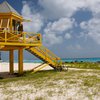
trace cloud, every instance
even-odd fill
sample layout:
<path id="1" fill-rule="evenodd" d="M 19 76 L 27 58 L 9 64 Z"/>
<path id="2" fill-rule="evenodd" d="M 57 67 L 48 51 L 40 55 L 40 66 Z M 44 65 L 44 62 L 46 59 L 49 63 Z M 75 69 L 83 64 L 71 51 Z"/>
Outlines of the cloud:
<path id="1" fill-rule="evenodd" d="M 57 36 L 56 34 L 49 34 L 47 33 L 43 35 L 44 43 L 46 46 L 52 46 L 53 45 L 62 43 L 63 39 L 61 36 Z"/>
<path id="2" fill-rule="evenodd" d="M 92 12 L 93 18 L 92 17 L 89 21 L 85 21 L 81 22 L 80 26 L 81 28 L 81 30 L 82 28 L 84 33 L 83 36 L 85 37 L 92 38 L 96 43 L 100 44 L 100 0 L 91 0 L 91 3 L 90 0 L 86 0 L 87 5 L 86 3 L 86 5 L 89 11 L 90 10 Z"/>
<path id="3" fill-rule="evenodd" d="M 100 9 L 99 11 L 100 7 L 100 0 L 93 0 L 89 1 L 91 0 L 86 0 L 86 4 L 88 5 L 86 5 L 89 10 L 92 11 L 93 16 L 98 16 L 96 15 L 100 14 Z"/>
<path id="4" fill-rule="evenodd" d="M 80 23 L 80 27 L 83 29 L 87 29 L 87 23 L 88 22 L 84 21 Z"/>
<path id="5" fill-rule="evenodd" d="M 49 22 L 45 28 L 44 31 L 43 39 L 44 37 L 44 42 L 49 45 L 59 44 L 62 43 L 63 39 L 63 35 L 65 31 L 67 31 L 72 28 L 73 28 L 74 22 L 74 20 L 70 18 L 62 18 L 58 20 L 53 22 Z"/>
<path id="6" fill-rule="evenodd" d="M 26 22 L 22 23 L 24 24 L 24 31 L 33 32 L 39 32 L 41 29 L 43 25 L 43 18 L 40 13 L 36 12 L 35 13 L 35 9 L 31 7 L 29 3 L 28 2 L 24 2 L 23 5 L 22 12 L 22 16 L 27 19 L 29 19 L 33 22 Z"/>
<path id="7" fill-rule="evenodd" d="M 100 0 L 90 0 L 92 1 L 88 0 L 39 0 L 39 4 L 43 9 L 41 13 L 42 13 L 42 15 L 48 19 L 59 19 L 59 21 L 55 21 L 53 24 L 52 22 L 48 24 L 46 30 L 45 28 L 45 33 L 54 34 L 56 35 L 54 35 L 56 38 L 57 34 L 61 34 L 60 37 L 64 32 L 65 31 L 69 29 L 72 29 L 73 26 L 72 23 L 76 24 L 74 23 L 76 23 L 74 19 L 71 24 L 69 20 L 69 24 L 68 21 L 65 21 L 65 24 L 64 21 L 65 19 L 62 18 L 67 18 L 68 20 L 72 18 L 75 13 L 80 10 L 87 10 L 91 11 L 91 12 L 93 16 L 93 18 L 86 22 L 82 22 L 80 25 L 81 27 L 84 31 L 84 33 L 82 32 L 80 32 L 79 39 L 80 37 L 88 39 L 87 38 L 87 36 L 91 37 L 93 39 L 98 43 L 100 44 L 99 37 L 100 39 L 99 32 L 100 34 L 98 27 L 100 25 L 99 21 L 100 17 Z M 65 37 L 66 39 L 70 39 L 72 37 L 68 34 L 66 34 Z M 61 24 L 62 21 L 62 26 Z M 67 26 L 68 23 L 68 28 Z M 50 42 L 49 39 L 48 41 Z"/>
<path id="8" fill-rule="evenodd" d="M 87 9 L 92 11 L 94 16 L 96 13 L 97 15 L 100 11 L 99 8 L 100 10 L 100 0 L 39 0 L 39 4 L 43 9 L 42 13 L 48 18 L 51 19 L 55 18 L 53 19 L 58 19 L 62 17 L 69 17 L 73 16 L 74 13 L 82 9 Z"/>
<path id="9" fill-rule="evenodd" d="M 58 20 L 53 22 L 49 22 L 47 25 L 47 26 L 44 30 L 45 34 L 46 32 L 49 33 L 55 32 L 57 34 L 63 34 L 61 33 L 72 28 L 73 27 L 74 19 L 68 18 L 61 18 Z"/>
<path id="10" fill-rule="evenodd" d="M 72 37 L 70 33 L 66 33 L 65 35 L 65 39 L 71 39 Z"/>
<path id="11" fill-rule="evenodd" d="M 100 19 L 96 18 L 93 18 L 91 19 L 87 22 L 82 22 L 80 25 L 83 30 L 84 28 L 85 34 L 87 32 L 88 37 L 90 37 L 99 44 L 100 44 Z"/>
<path id="12" fill-rule="evenodd" d="M 40 7 L 41 6 L 42 6 L 44 10 L 43 11 L 42 13 L 47 17 L 50 19 L 54 19 L 52 18 L 57 19 L 58 19 L 62 17 L 71 17 L 74 13 L 85 5 L 83 1 L 81 0 L 39 0 Z"/>
<path id="13" fill-rule="evenodd" d="M 90 10 L 92 12 L 93 16 L 97 16 L 95 17 L 99 16 L 100 18 L 100 5 L 99 7 L 100 3 L 100 0 L 91 0 L 91 3 L 90 0 L 38 0 L 38 4 L 42 9 L 38 12 L 33 8 L 35 7 L 31 5 L 31 3 L 24 1 L 23 4 L 22 14 L 24 17 L 29 19 L 29 18 L 34 22 L 32 23 L 27 23 L 28 25 L 25 24 L 25 29 L 29 31 L 30 29 L 34 29 L 36 32 L 41 29 L 41 28 L 43 25 L 43 18 L 47 18 L 44 20 L 49 19 L 59 19 L 69 17 L 70 19 L 73 15 L 74 14 L 78 11 L 82 9 Z M 63 21 L 62 19 L 61 21 Z"/>
<path id="14" fill-rule="evenodd" d="M 77 11 L 84 10 L 88 10 L 92 12 L 93 18 L 86 22 L 85 21 L 80 24 L 81 29 L 83 29 L 85 33 L 81 32 L 80 33 L 79 37 L 83 37 L 88 36 L 83 34 L 88 34 L 89 38 L 90 37 L 95 40 L 98 44 L 100 44 L 99 37 L 100 39 L 100 34 L 99 36 L 100 30 L 99 32 L 100 23 L 99 18 L 100 20 L 100 0 L 65 0 L 38 0 L 38 5 L 37 9 L 39 8 L 43 8 L 40 10 L 39 10 L 34 9 L 34 6 L 30 5 L 30 3 L 25 1 L 23 4 L 22 14 L 24 18 L 29 19 L 33 20 L 32 21 L 31 23 L 24 23 L 24 31 L 39 32 L 41 29 L 43 33 L 43 40 L 46 45 L 54 45 L 59 44 L 63 42 L 64 37 L 64 35 L 66 39 L 69 39 L 73 37 L 73 33 L 72 35 L 69 34 L 71 29 L 75 28 L 74 25 L 75 25 L 79 26 L 75 23 L 78 23 L 74 20 L 73 16 Z"/>

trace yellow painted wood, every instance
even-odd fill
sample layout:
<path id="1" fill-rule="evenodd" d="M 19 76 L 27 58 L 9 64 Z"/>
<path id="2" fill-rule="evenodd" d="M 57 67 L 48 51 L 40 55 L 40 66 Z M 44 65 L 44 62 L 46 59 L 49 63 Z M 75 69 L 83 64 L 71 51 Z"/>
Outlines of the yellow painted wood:
<path id="1" fill-rule="evenodd" d="M 32 53 L 33 51 L 33 55 L 35 53 L 40 57 L 44 59 L 46 60 L 44 61 L 47 61 L 54 66 L 57 64 L 53 61 L 55 60 L 49 57 L 48 56 L 45 51 L 42 50 L 37 47 L 38 48 L 33 47 L 29 49 L 29 51 L 30 49 Z"/>
<path id="2" fill-rule="evenodd" d="M 14 72 L 14 50 L 10 50 L 9 53 L 9 66 L 10 64 L 9 69 L 11 74 L 15 73 Z"/>
<path id="3" fill-rule="evenodd" d="M 14 71 L 13 67 L 13 63 L 14 57 L 13 50 L 18 50 L 18 72 L 19 74 L 23 74 L 23 49 L 28 49 L 29 47 L 29 52 L 30 52 L 34 55 L 35 55 L 48 64 L 53 65 L 51 66 L 55 66 L 53 68 L 58 66 L 62 64 L 62 62 L 58 62 L 59 59 L 60 61 L 60 58 L 56 56 L 56 55 L 46 48 L 47 47 L 42 46 L 42 37 L 40 33 L 26 32 L 18 32 L 18 30 L 13 30 L 14 25 L 13 24 L 13 20 L 15 20 L 15 21 L 20 23 L 24 21 L 22 20 L 25 19 L 21 16 L 16 14 L 17 13 L 10 12 L 8 13 L 0 13 L 0 50 L 1 50 L 5 51 L 10 50 L 9 58 L 10 60 L 10 73 L 13 73 Z M 43 66 L 39 67 L 36 71 L 38 71 L 46 66 L 46 64 Z M 4 19 L 8 19 L 8 23 L 5 22 Z M 2 24 L 3 22 L 3 26 L 5 25 L 8 27 L 3 27 L 2 28 Z"/>
<path id="4" fill-rule="evenodd" d="M 23 34 L 23 40 L 25 44 L 26 41 L 26 33 Z"/>
<path id="5" fill-rule="evenodd" d="M 48 66 L 48 64 L 44 64 L 38 67 L 39 68 L 34 69 L 34 73 Z"/>
<path id="6" fill-rule="evenodd" d="M 12 32 L 12 17 L 10 17 L 10 32 Z"/>
<path id="7" fill-rule="evenodd" d="M 23 48 L 24 50 L 25 46 L 24 47 L 20 46 L 22 47 L 18 46 L 0 46 L 0 50 L 3 51 L 7 51 L 14 50 L 18 50 L 19 48 Z"/>
<path id="8" fill-rule="evenodd" d="M 18 71 L 19 75 L 23 74 L 23 49 L 19 49 L 18 52 Z"/>
<path id="9" fill-rule="evenodd" d="M 33 46 L 34 47 L 43 45 L 40 43 L 36 43 L 32 44 L 28 43 L 29 44 L 25 43 L 15 43 L 7 42 L 9 43 L 5 42 L 7 43 L 3 42 L 0 42 L 0 45 L 11 46 L 21 46 L 19 47 L 24 46 L 31 46 L 29 47 Z"/>
<path id="10" fill-rule="evenodd" d="M 0 49 L 3 49 L 5 46 L 4 45 L 0 45 Z"/>
<path id="11" fill-rule="evenodd" d="M 7 42 L 7 32 L 5 32 L 5 42 Z"/>

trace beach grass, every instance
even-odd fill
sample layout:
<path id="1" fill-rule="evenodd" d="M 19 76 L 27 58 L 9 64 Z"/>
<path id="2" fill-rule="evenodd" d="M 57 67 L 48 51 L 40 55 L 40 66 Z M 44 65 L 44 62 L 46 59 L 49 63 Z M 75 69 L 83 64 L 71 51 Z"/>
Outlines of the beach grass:
<path id="1" fill-rule="evenodd" d="M 91 69 L 85 70 L 76 70 L 72 69 L 71 71 L 70 69 L 67 71 L 58 72 L 53 70 L 43 71 L 38 72 L 34 73 L 27 71 L 29 72 L 24 72 L 24 75 L 19 77 L 19 76 L 17 77 L 5 79 L 0 79 L 0 94 L 1 98 L 0 100 L 16 100 L 14 99 L 21 100 L 81 100 L 99 100 L 100 98 L 100 92 L 99 94 L 100 88 L 100 71 L 98 70 Z"/>
<path id="2" fill-rule="evenodd" d="M 89 69 L 96 69 L 100 70 L 100 63 L 95 63 L 97 62 L 93 63 L 95 62 L 74 62 L 70 63 L 66 63 L 66 66 L 67 64 L 69 68 L 76 68 Z"/>

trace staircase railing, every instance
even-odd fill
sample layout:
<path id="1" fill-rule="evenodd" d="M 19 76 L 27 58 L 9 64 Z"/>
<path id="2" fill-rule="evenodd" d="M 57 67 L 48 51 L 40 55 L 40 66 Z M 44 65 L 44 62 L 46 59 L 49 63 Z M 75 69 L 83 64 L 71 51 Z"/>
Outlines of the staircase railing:
<path id="1" fill-rule="evenodd" d="M 41 56 L 45 58 L 45 60 L 47 60 L 50 59 L 51 61 L 54 62 L 55 60 L 54 58 L 51 58 L 46 52 L 42 50 L 38 47 L 31 48 L 31 52 L 32 50 L 35 50 L 36 53 L 39 54 L 39 56 Z M 30 49 L 29 50 L 30 50 Z M 40 53 L 40 54 L 39 53 Z"/>
<path id="2" fill-rule="evenodd" d="M 49 50 L 43 46 L 38 46 L 40 47 L 36 47 L 32 48 L 34 49 L 38 52 L 42 54 L 42 56 L 44 56 L 46 61 L 47 60 L 50 59 L 53 63 L 54 61 L 55 67 L 57 66 L 61 66 L 62 64 L 62 62 L 60 58 L 54 54 Z"/>
<path id="3" fill-rule="evenodd" d="M 42 45 L 41 47 L 40 45 L 40 49 L 44 51 L 50 56 L 53 58 L 55 58 L 55 60 L 59 60 L 61 59 L 48 49 Z"/>
<path id="4" fill-rule="evenodd" d="M 40 49 L 44 51 L 47 56 L 52 60 L 54 60 L 56 66 L 61 66 L 62 64 L 62 60 L 52 52 L 50 50 L 43 46 L 41 46 Z"/>

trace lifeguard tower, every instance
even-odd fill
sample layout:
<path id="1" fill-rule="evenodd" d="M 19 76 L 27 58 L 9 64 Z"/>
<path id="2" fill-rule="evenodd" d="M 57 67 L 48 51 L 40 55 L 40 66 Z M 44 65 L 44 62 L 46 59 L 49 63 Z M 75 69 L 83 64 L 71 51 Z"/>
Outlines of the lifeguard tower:
<path id="1" fill-rule="evenodd" d="M 18 27 L 21 23 L 22 22 L 24 21 L 23 17 L 12 7 L 5 1 L 6 2 L 1 3 L 0 6 L 0 50 L 3 51 L 9 51 L 9 70 L 12 75 L 14 72 L 14 50 L 18 50 L 18 72 L 19 74 L 23 74 L 23 50 L 25 50 L 29 51 L 29 52 L 37 57 L 43 61 L 44 63 L 39 66 L 38 66 L 34 68 L 34 72 L 35 72 L 47 66 L 48 65 L 49 65 L 55 69 L 57 70 L 61 70 L 63 66 L 62 63 L 61 59 L 54 54 L 52 52 L 42 45 L 42 37 L 40 33 L 36 33 L 32 32 L 28 33 L 29 32 L 18 31 Z"/>

